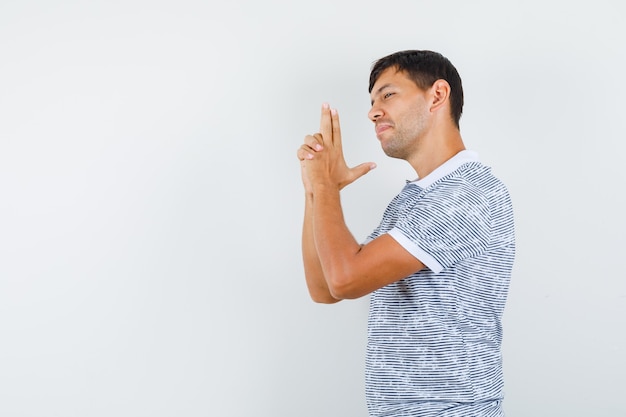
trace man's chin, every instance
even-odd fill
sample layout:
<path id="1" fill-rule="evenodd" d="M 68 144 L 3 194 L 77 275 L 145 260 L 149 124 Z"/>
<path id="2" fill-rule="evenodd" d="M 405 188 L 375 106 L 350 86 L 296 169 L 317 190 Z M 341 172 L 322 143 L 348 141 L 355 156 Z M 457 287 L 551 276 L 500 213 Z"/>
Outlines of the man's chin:
<path id="1" fill-rule="evenodd" d="M 404 159 L 403 154 L 398 150 L 394 148 L 391 148 L 382 146 L 383 151 L 388 157 L 393 158 L 400 159 Z"/>

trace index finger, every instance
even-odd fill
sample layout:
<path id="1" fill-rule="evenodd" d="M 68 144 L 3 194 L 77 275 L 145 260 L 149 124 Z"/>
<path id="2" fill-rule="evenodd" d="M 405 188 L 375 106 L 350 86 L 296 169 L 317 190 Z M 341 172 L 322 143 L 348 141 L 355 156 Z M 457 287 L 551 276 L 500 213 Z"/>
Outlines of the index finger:
<path id="1" fill-rule="evenodd" d="M 333 134 L 331 114 L 330 107 L 328 103 L 323 103 L 321 111 L 320 130 L 322 137 L 324 146 L 333 144 Z"/>
<path id="2" fill-rule="evenodd" d="M 342 147 L 341 138 L 341 132 L 338 113 L 336 109 L 332 109 L 330 110 L 332 129 L 332 142 L 335 147 Z"/>

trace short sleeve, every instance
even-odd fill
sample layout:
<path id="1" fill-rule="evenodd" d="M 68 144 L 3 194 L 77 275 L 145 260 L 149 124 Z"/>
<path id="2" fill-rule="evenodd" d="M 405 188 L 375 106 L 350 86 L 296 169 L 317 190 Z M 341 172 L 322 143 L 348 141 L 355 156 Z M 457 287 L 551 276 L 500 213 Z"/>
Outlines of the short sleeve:
<path id="1" fill-rule="evenodd" d="M 436 189 L 426 194 L 416 202 L 414 206 L 404 212 L 395 225 L 388 233 L 407 250 L 434 272 L 438 273 L 462 260 L 478 255 L 484 252 L 489 242 L 491 224 L 488 200 L 478 188 L 461 180 L 460 182 Z"/>

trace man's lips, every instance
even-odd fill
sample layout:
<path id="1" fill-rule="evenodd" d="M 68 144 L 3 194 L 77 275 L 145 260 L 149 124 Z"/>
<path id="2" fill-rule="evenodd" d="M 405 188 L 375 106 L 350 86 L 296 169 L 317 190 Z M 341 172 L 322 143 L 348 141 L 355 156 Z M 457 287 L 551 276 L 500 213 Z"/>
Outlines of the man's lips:
<path id="1" fill-rule="evenodd" d="M 379 135 L 388 129 L 389 129 L 393 126 L 391 124 L 387 123 L 380 123 L 376 125 L 375 130 L 377 135 Z"/>

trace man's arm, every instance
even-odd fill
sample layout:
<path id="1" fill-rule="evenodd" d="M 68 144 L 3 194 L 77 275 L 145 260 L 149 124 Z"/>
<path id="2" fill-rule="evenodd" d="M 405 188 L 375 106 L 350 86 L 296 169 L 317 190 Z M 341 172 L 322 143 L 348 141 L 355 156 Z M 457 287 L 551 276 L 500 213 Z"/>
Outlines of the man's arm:
<path id="1" fill-rule="evenodd" d="M 339 190 L 331 187 L 322 189 L 317 189 L 314 202 L 315 218 L 313 227 L 316 246 L 320 261 L 330 293 L 335 299 L 350 299 L 359 298 L 422 269 L 425 265 L 412 255 L 393 238 L 385 234 L 365 245 L 359 245 L 349 231 L 344 221 L 339 198 Z"/>
<path id="2" fill-rule="evenodd" d="M 316 141 L 304 146 L 297 152 L 301 167 L 301 173 L 305 194 L 305 203 L 304 218 L 302 232 L 302 253 L 305 277 L 306 282 L 311 298 L 316 302 L 329 304 L 339 302 L 331 294 L 324 275 L 315 244 L 315 240 L 313 228 L 314 217 L 313 214 L 313 190 L 306 171 L 305 160 L 313 157 L 312 153 L 322 149 L 321 145 Z"/>
<path id="3" fill-rule="evenodd" d="M 362 164 L 353 168 L 348 168 L 343 155 L 338 114 L 325 105 L 322 109 L 320 133 L 305 138 L 305 143 L 297 153 L 303 168 L 303 179 L 306 189 L 311 190 L 307 194 L 303 232 L 303 253 L 307 283 L 313 299 L 320 302 L 329 302 L 349 298 L 358 298 L 421 269 L 425 266 L 391 237 L 384 235 L 364 246 L 359 245 L 346 226 L 340 201 L 340 190 L 371 170 L 376 165 L 370 164 Z"/>
<path id="4" fill-rule="evenodd" d="M 320 261 L 315 243 L 313 225 L 313 209 L 314 211 L 313 196 L 311 193 L 306 193 L 305 200 L 305 209 L 302 234 L 302 252 L 306 283 L 311 297 L 315 302 L 328 304 L 340 301 L 333 297 L 328 287 Z"/>

